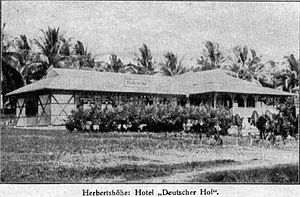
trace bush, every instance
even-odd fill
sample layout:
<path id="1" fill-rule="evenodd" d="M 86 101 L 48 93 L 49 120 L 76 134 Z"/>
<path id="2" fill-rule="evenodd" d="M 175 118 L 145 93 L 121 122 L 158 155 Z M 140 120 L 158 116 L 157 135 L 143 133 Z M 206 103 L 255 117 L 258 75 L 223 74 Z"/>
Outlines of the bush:
<path id="1" fill-rule="evenodd" d="M 204 123 L 201 127 L 206 128 L 201 130 L 204 132 L 208 131 L 215 132 L 214 126 L 219 125 L 221 128 L 220 134 L 226 135 L 231 123 L 231 115 L 229 111 L 224 108 L 212 109 L 211 107 L 202 105 L 200 106 L 190 106 L 188 107 L 176 106 L 169 104 L 158 104 L 150 106 L 146 106 L 145 104 L 124 104 L 114 108 L 106 107 L 102 108 L 98 105 L 91 106 L 91 109 L 85 110 L 80 108 L 72 112 L 68 117 L 66 124 L 66 128 L 71 132 L 75 129 L 79 131 L 83 131 L 86 130 L 86 125 L 99 125 L 99 131 L 103 132 L 119 130 L 120 131 L 136 131 L 145 130 L 153 132 L 171 132 L 183 130 L 183 124 L 187 123 L 188 120 L 198 121 Z M 140 125 L 144 125 L 143 129 Z"/>
<path id="2" fill-rule="evenodd" d="M 68 116 L 67 120 L 65 125 L 68 130 L 72 132 L 74 129 L 72 131 L 72 128 L 74 128 L 79 131 L 83 131 L 85 125 L 89 115 L 87 111 L 86 111 L 81 108 L 76 109 L 78 110 L 72 110 L 71 115 Z"/>
<path id="3" fill-rule="evenodd" d="M 293 136 L 298 133 L 298 124 L 299 114 L 297 118 L 296 113 L 296 109 L 294 104 L 291 98 L 289 99 L 287 99 L 285 103 L 280 104 L 277 108 L 282 115 L 283 115 L 282 120 L 283 118 L 283 122 L 282 126 L 284 131 L 285 131 L 292 136 Z M 277 114 L 276 116 L 278 116 Z"/>
<path id="4" fill-rule="evenodd" d="M 66 124 L 65 125 L 67 130 L 71 132 L 73 132 L 75 128 L 73 123 L 71 122 L 66 122 Z"/>

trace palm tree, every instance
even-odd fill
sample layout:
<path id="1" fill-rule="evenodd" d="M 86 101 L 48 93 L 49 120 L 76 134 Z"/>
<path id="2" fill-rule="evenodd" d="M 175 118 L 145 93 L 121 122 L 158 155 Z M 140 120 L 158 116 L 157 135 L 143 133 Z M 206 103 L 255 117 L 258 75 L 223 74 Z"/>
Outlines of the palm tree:
<path id="1" fill-rule="evenodd" d="M 110 64 L 108 64 L 107 71 L 112 72 L 116 72 L 116 73 L 120 72 L 124 73 L 125 71 L 125 67 L 121 59 L 116 56 L 118 55 L 114 54 L 111 54 L 110 59 Z"/>
<path id="2" fill-rule="evenodd" d="M 14 40 L 10 42 L 10 47 L 7 47 L 7 46 L 3 48 L 4 56 L 5 61 L 8 62 L 6 58 L 10 58 L 10 63 L 7 64 L 11 65 L 13 65 L 14 69 L 20 73 L 23 79 L 24 83 L 25 84 L 29 84 L 36 80 L 38 80 L 42 77 L 44 73 L 40 71 L 42 70 L 46 70 L 47 68 L 45 64 L 46 63 L 41 62 L 41 54 L 37 53 L 32 50 L 32 42 L 26 36 L 27 35 L 22 35 L 21 34 L 19 38 L 15 38 Z M 14 63 L 12 64 L 12 60 Z M 43 68 L 45 69 L 40 69 Z"/>
<path id="3" fill-rule="evenodd" d="M 73 58 L 71 58 L 71 62 L 68 64 L 72 64 L 73 67 L 82 68 L 94 68 L 95 64 L 95 57 L 92 57 L 92 56 L 91 52 L 88 52 L 87 48 L 85 48 L 82 42 L 78 41 L 77 42 L 74 47 L 73 52 Z"/>
<path id="4" fill-rule="evenodd" d="M 289 68 L 289 69 L 286 73 L 282 74 L 286 76 L 284 87 L 284 90 L 291 92 L 294 87 L 299 86 L 299 73 L 300 67 L 299 60 L 297 61 L 292 53 L 290 56 L 287 56 L 283 57 L 287 60 Z"/>
<path id="5" fill-rule="evenodd" d="M 182 61 L 181 59 L 178 63 L 177 57 L 174 53 L 170 52 L 167 52 L 164 56 L 166 59 L 166 61 L 160 64 L 161 68 L 160 69 L 163 74 L 167 76 L 172 76 L 182 74 L 187 72 L 188 70 L 188 69 L 182 66 Z"/>
<path id="6" fill-rule="evenodd" d="M 220 63 L 222 62 L 223 58 L 223 56 L 219 48 L 219 44 L 218 43 L 214 43 L 210 41 L 205 41 L 204 44 L 203 55 L 198 59 L 197 60 L 197 64 L 202 66 L 199 68 L 192 69 L 195 71 L 200 71 L 209 70 L 213 69 L 220 68 Z"/>
<path id="7" fill-rule="evenodd" d="M 260 83 L 256 80 L 258 71 L 263 68 L 263 64 L 261 64 L 261 58 L 257 56 L 255 50 L 251 49 L 249 51 L 247 46 L 237 46 L 233 48 L 233 52 L 234 56 L 232 57 L 228 57 L 231 62 L 232 62 L 229 68 L 225 68 L 228 69 L 236 73 L 239 78 L 253 82 Z"/>
<path id="8" fill-rule="evenodd" d="M 36 39 L 35 38 L 35 43 L 41 51 L 41 56 L 42 54 L 45 58 L 40 60 L 39 64 L 35 66 L 37 66 L 37 70 L 41 72 L 43 74 L 45 74 L 47 69 L 51 66 L 55 67 L 56 68 L 64 67 L 64 64 L 69 61 L 70 55 L 70 51 L 69 47 L 70 47 L 69 41 L 73 38 L 69 38 L 67 41 L 63 36 L 64 35 L 60 33 L 59 28 L 52 28 L 48 27 L 47 31 L 41 30 L 43 34 L 43 38 L 40 38 L 40 41 Z"/>
<path id="9" fill-rule="evenodd" d="M 263 87 L 276 88 L 281 85 L 279 81 L 275 79 L 275 77 L 277 74 L 276 68 L 278 67 L 278 62 L 276 62 L 272 60 L 271 60 L 264 63 L 260 63 L 257 67 L 255 73 L 255 77 Z"/>
<path id="10" fill-rule="evenodd" d="M 6 60 L 7 53 L 6 55 L 4 51 L 2 54 L 2 94 L 5 95 L 10 92 L 23 86 L 24 86 L 24 83 L 22 75 L 11 65 L 15 63 Z"/>
<path id="11" fill-rule="evenodd" d="M 8 35 L 4 32 L 5 27 L 5 23 L 1 29 L 1 51 L 2 55 L 1 62 L 1 93 L 3 96 L 3 100 L 1 100 L 2 104 L 6 103 L 8 98 L 5 95 L 10 92 L 23 86 L 24 84 L 23 78 L 19 71 L 16 68 L 21 67 L 25 64 L 24 63 L 22 56 L 17 52 L 11 50 L 13 45 L 12 41 L 8 39 Z"/>
<path id="12" fill-rule="evenodd" d="M 131 63 L 126 64 L 125 67 L 127 73 L 136 74 L 140 74 L 138 73 L 137 73 L 137 69 L 136 69 L 138 66 L 130 62 Z"/>
<path id="13" fill-rule="evenodd" d="M 100 72 L 106 72 L 108 71 L 109 63 L 108 63 L 104 61 L 95 61 L 94 67 L 93 69 Z"/>
<path id="14" fill-rule="evenodd" d="M 109 56 L 110 62 L 111 63 L 106 64 L 102 70 L 99 71 L 109 72 L 122 73 L 141 74 L 137 72 L 136 68 L 139 67 L 131 63 L 125 65 L 119 57 L 115 54 L 111 54 L 110 58 Z"/>
<path id="15" fill-rule="evenodd" d="M 23 57 L 23 58 L 25 61 L 30 58 L 30 54 L 32 46 L 31 48 L 30 44 L 31 45 L 29 40 L 27 39 L 26 35 L 20 35 L 20 38 L 16 38 L 15 41 L 16 43 L 14 47 L 15 47 L 18 52 L 20 52 L 20 53 Z"/>
<path id="16" fill-rule="evenodd" d="M 141 54 L 140 58 L 136 53 L 136 59 L 138 63 L 138 65 L 133 68 L 137 74 L 154 74 L 154 64 L 152 59 L 153 59 L 150 49 L 146 44 L 143 44 L 141 48 L 139 48 L 140 54 Z"/>
<path id="17" fill-rule="evenodd" d="M 125 65 L 119 57 L 115 54 L 111 54 L 109 58 L 110 60 L 110 62 L 108 63 L 104 61 L 96 62 L 95 64 L 95 68 L 94 68 L 96 71 L 105 72 L 125 73 L 128 73 L 137 74 L 136 69 L 138 66 L 131 63 Z"/>
<path id="18" fill-rule="evenodd" d="M 43 70 L 45 70 L 48 68 L 45 62 L 46 61 L 41 61 L 42 59 L 41 54 L 36 52 L 32 50 L 32 41 L 27 38 L 26 35 L 20 35 L 20 38 L 16 38 L 15 41 L 15 46 L 16 51 L 22 58 L 23 64 L 18 67 L 17 69 L 21 74 L 23 76 L 24 82 L 25 84 L 29 84 L 33 82 L 34 81 L 38 80 L 43 77 L 44 73 Z"/>

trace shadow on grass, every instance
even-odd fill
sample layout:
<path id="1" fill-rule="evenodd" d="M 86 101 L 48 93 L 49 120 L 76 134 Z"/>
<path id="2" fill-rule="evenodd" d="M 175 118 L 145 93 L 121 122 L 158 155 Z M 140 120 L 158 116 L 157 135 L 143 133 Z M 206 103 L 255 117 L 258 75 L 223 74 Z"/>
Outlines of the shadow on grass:
<path id="1" fill-rule="evenodd" d="M 298 164 L 286 164 L 284 165 L 278 165 L 271 167 L 264 167 L 252 169 L 238 170 L 223 171 L 215 172 L 211 172 L 202 174 L 191 180 L 190 182 L 218 182 L 225 183 L 223 182 L 238 183 L 298 183 Z"/>
<path id="2" fill-rule="evenodd" d="M 214 167 L 218 166 L 223 165 L 238 163 L 233 160 L 214 160 L 216 161 L 196 162 L 190 162 L 178 164 L 164 165 L 151 164 L 147 165 L 122 165 L 114 167 L 99 168 L 95 167 L 70 167 L 62 166 L 54 167 L 54 165 L 50 166 L 49 164 L 20 164 L 16 162 L 7 164 L 8 165 L 2 166 L 3 170 L 1 172 L 1 182 L 28 182 L 32 183 L 59 182 L 67 183 L 74 182 L 80 182 L 83 180 L 89 180 L 110 179 L 120 178 L 126 180 L 126 181 L 137 180 L 155 177 L 161 177 L 170 175 L 176 173 L 185 172 L 189 172 L 195 170 L 200 170 L 201 168 Z"/>

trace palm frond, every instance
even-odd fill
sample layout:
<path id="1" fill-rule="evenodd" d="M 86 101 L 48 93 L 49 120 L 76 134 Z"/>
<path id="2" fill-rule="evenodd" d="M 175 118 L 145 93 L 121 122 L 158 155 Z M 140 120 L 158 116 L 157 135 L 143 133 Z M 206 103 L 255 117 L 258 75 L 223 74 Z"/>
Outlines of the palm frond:
<path id="1" fill-rule="evenodd" d="M 144 67 L 139 69 L 139 73 L 150 74 L 152 74 L 154 70 L 153 63 L 153 57 L 151 53 L 150 49 L 147 45 L 143 43 L 141 48 L 139 48 L 140 55 L 139 57 L 136 53 L 136 59 L 138 63 L 139 66 Z"/>
<path id="2" fill-rule="evenodd" d="M 4 95 L 8 93 L 23 86 L 24 84 L 23 78 L 22 76 L 16 69 L 3 59 L 2 60 L 2 70 L 3 78 L 1 82 L 2 88 L 2 94 Z"/>
<path id="3" fill-rule="evenodd" d="M 171 68 L 165 65 L 161 65 L 161 66 L 160 70 L 163 75 L 168 76 L 173 76 L 173 72 L 172 72 Z"/>
<path id="4" fill-rule="evenodd" d="M 292 71 L 296 71 L 297 75 L 299 75 L 300 65 L 298 61 L 297 63 L 297 61 L 293 54 L 289 55 L 291 56 L 287 56 L 283 57 L 286 58 L 288 60 L 290 68 Z"/>

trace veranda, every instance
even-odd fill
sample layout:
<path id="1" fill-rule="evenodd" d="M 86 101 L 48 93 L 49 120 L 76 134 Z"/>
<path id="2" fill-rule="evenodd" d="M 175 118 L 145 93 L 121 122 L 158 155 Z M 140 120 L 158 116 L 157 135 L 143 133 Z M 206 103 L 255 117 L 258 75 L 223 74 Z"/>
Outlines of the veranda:
<path id="1" fill-rule="evenodd" d="M 16 101 L 16 126 L 49 126 L 64 125 L 67 117 L 72 111 L 81 106 L 87 108 L 90 104 L 97 103 L 102 105 L 114 107 L 124 103 L 143 103 L 147 105 L 151 105 L 159 103 L 163 104 L 186 105 L 195 105 L 206 104 L 215 108 L 219 106 L 223 106 L 231 110 L 233 114 L 238 114 L 246 120 L 251 117 L 253 111 L 263 114 L 269 111 L 276 114 L 276 106 L 287 98 L 294 95 L 293 94 L 269 88 L 262 87 L 231 76 L 222 71 L 206 71 L 195 73 L 187 73 L 175 77 L 155 76 L 149 76 L 115 73 L 105 73 L 88 71 L 65 69 L 53 69 L 48 71 L 46 78 L 35 83 L 23 87 L 8 94 L 9 98 Z"/>
<path id="2" fill-rule="evenodd" d="M 17 99 L 16 114 L 17 122 L 17 126 L 30 126 L 63 125 L 65 120 L 72 110 L 81 107 L 87 108 L 91 105 L 96 103 L 105 106 L 115 107 L 123 103 L 130 103 L 139 104 L 143 103 L 147 105 L 160 104 L 166 104 L 170 103 L 176 105 L 195 105 L 206 104 L 214 108 L 221 106 L 232 110 L 232 114 L 239 114 L 241 117 L 250 118 L 254 110 L 257 111 L 259 115 L 264 113 L 268 110 L 273 113 L 277 112 L 276 106 L 280 103 L 284 101 L 284 98 L 274 96 L 248 95 L 221 93 L 211 93 L 186 96 L 182 95 L 166 95 L 148 94 L 126 93 L 93 92 L 79 92 L 57 91 L 49 92 L 46 91 L 42 92 L 36 92 Z"/>

